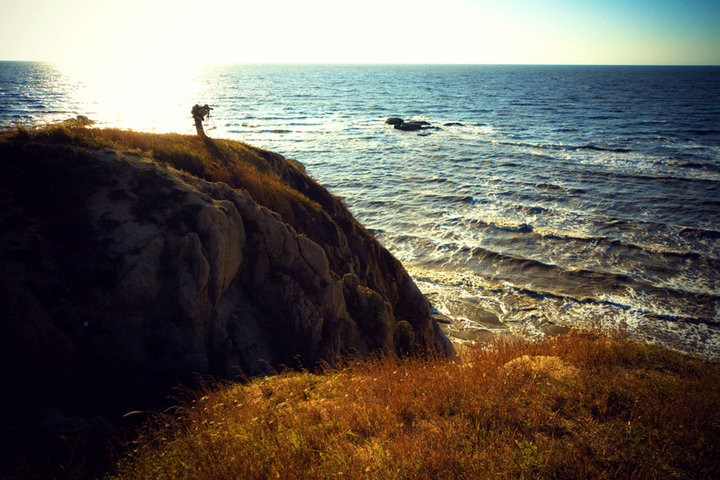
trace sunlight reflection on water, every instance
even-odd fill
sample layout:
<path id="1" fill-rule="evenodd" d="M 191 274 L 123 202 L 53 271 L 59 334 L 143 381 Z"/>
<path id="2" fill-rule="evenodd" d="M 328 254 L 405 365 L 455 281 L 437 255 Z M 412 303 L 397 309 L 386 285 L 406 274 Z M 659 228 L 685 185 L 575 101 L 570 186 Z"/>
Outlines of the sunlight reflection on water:
<path id="1" fill-rule="evenodd" d="M 131 129 L 141 131 L 193 133 L 193 124 L 190 114 L 192 100 L 199 88 L 196 81 L 197 68 L 186 70 L 172 65 L 161 63 L 156 64 L 148 61 L 104 69 L 61 67 L 68 80 L 77 84 L 74 100 L 79 104 L 87 106 L 86 114 L 97 121 L 99 125 Z M 203 101 L 199 97 L 195 103 Z"/>

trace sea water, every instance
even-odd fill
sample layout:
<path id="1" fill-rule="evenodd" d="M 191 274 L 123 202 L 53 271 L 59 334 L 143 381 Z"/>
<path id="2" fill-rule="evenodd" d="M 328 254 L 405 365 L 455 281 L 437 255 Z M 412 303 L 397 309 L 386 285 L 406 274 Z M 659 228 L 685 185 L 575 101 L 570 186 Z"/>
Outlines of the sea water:
<path id="1" fill-rule="evenodd" d="M 720 359 L 720 67 L 507 66 L 367 66 L 233 65 L 206 67 L 188 73 L 188 80 L 169 98 L 156 86 L 174 79 L 148 82 L 148 91 L 115 86 L 108 101 L 108 92 L 51 64 L 0 62 L 0 125 L 49 123 L 83 113 L 101 124 L 147 131 L 194 133 L 190 109 L 195 102 L 215 107 L 206 128 L 211 137 L 238 139 L 302 161 L 311 175 L 346 202 L 351 211 L 406 267 L 438 312 L 448 317 L 458 338 L 481 338 L 485 332 L 514 332 L 533 337 L 550 331 L 549 327 L 595 326 L 626 331 L 628 335 L 711 359 Z M 402 133 L 384 122 L 389 117 L 428 121 L 433 128 Z"/>

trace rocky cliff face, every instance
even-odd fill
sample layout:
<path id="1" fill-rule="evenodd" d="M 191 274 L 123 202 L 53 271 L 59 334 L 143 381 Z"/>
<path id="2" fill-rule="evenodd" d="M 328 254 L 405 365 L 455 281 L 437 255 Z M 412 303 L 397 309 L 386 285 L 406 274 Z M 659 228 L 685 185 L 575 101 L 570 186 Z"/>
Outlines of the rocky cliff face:
<path id="1" fill-rule="evenodd" d="M 117 401 L 119 410 L 153 395 L 167 395 L 169 387 L 200 373 L 225 378 L 258 374 L 282 365 L 311 367 L 321 360 L 332 363 L 339 354 L 356 353 L 363 355 L 382 349 L 404 351 L 433 348 L 450 354 L 450 344 L 432 319 L 428 303 L 403 268 L 351 215 L 342 203 L 307 176 L 299 165 L 267 151 L 253 150 L 266 164 L 263 168 L 311 201 L 291 203 L 282 215 L 260 204 L 244 189 L 205 180 L 123 149 L 91 148 L 73 142 L 21 137 L 0 140 L 0 259 L 0 345 L 4 385 L 22 385 L 23 396 L 40 403 L 70 405 Z"/>

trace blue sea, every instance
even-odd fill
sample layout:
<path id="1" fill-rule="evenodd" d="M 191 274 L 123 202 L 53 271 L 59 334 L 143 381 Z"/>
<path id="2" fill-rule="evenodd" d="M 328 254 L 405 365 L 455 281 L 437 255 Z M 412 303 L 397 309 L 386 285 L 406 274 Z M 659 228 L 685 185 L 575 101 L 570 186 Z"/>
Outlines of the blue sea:
<path id="1" fill-rule="evenodd" d="M 352 212 L 406 267 L 439 314 L 447 315 L 458 338 L 481 338 L 489 332 L 541 337 L 555 327 L 601 327 L 710 359 L 720 359 L 720 67 L 530 66 L 408 66 L 226 65 L 194 69 L 182 82 L 155 77 L 105 88 L 51 64 L 0 62 L 0 127 L 51 122 L 83 114 L 105 125 L 145 131 L 195 133 L 189 109 L 197 102 L 215 107 L 207 126 L 210 137 L 238 139 L 301 161 L 314 178 L 344 200 Z M 428 121 L 432 128 L 414 132 L 399 131 L 384 122 L 389 117 Z"/>

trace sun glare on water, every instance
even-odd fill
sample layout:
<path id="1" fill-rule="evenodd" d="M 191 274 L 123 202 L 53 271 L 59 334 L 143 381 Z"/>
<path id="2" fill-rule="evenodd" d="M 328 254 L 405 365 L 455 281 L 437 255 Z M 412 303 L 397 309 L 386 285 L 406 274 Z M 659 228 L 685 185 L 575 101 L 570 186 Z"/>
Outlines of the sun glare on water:
<path id="1" fill-rule="evenodd" d="M 80 85 L 76 98 L 80 104 L 89 106 L 88 116 L 100 124 L 138 130 L 188 132 L 192 124 L 189 118 L 189 112 L 191 107 L 195 67 L 167 61 L 159 61 L 143 57 L 102 65 L 82 63 L 69 63 L 60 65 L 61 70 Z"/>
<path id="2" fill-rule="evenodd" d="M 57 63 L 61 71 L 80 86 L 77 92 L 77 101 L 88 108 L 87 115 L 100 124 L 138 130 L 191 132 L 192 124 L 189 113 L 193 103 L 194 77 L 202 60 L 201 52 L 202 46 L 197 40 L 198 36 L 194 28 L 195 8 L 172 8 L 165 2 L 148 5 L 140 10 L 140 0 L 129 0 L 133 8 L 117 4 L 102 4 L 91 10 L 67 48 L 65 54 Z M 142 10 L 143 16 L 134 15 Z"/>

